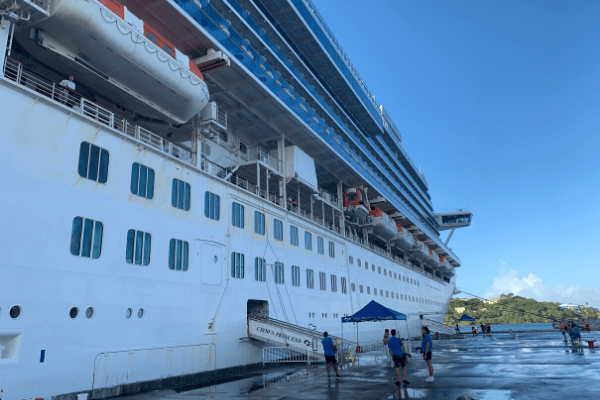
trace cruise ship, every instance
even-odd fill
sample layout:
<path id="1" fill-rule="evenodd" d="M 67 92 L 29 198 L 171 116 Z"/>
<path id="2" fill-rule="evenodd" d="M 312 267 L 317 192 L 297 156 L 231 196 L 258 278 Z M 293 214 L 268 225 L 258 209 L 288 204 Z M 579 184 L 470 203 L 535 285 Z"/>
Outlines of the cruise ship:
<path id="1" fill-rule="evenodd" d="M 4 48 L 0 74 L 0 247 L 0 391 L 3 400 L 35 398 L 74 399 L 77 393 L 99 398 L 179 384 L 261 363 L 263 352 L 248 330 L 252 319 L 335 335 L 353 343 L 380 340 L 384 328 L 399 327 L 402 337 L 417 337 L 423 324 L 439 324 L 456 287 L 456 270 L 462 263 L 439 233 L 470 225 L 472 214 L 465 210 L 435 213 L 425 176 L 403 148 L 401 133 L 384 107 L 378 103 L 310 0 L 0 0 L 0 43 Z M 344 326 L 341 321 L 373 300 L 408 317 L 406 323 L 382 322 Z"/>

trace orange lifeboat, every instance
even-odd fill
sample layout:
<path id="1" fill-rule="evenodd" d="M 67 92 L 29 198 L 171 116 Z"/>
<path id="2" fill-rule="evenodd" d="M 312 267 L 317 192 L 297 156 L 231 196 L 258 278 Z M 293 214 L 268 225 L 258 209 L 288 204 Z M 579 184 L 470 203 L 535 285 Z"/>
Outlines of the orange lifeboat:
<path id="1" fill-rule="evenodd" d="M 191 59 L 161 35 L 158 31 L 115 0 L 53 0 L 51 17 L 36 26 L 39 31 L 37 43 L 43 47 L 56 52 L 103 77 L 106 83 L 110 83 L 164 115 L 168 119 L 179 124 L 185 123 L 202 110 L 208 103 L 209 93 L 201 72 Z"/>
<path id="2" fill-rule="evenodd" d="M 438 267 L 441 271 L 445 273 L 449 273 L 452 269 L 452 267 L 449 263 L 445 258 L 440 256 L 439 259 L 439 267 Z"/>
<path id="3" fill-rule="evenodd" d="M 397 234 L 393 237 L 392 241 L 396 247 L 402 250 L 408 250 L 412 248 L 415 242 L 415 240 L 411 233 L 407 231 L 401 226 L 397 224 Z"/>
<path id="4" fill-rule="evenodd" d="M 365 218 L 369 214 L 369 210 L 365 204 L 360 191 L 358 188 L 348 188 L 344 193 L 344 202 L 343 206 L 344 212 L 347 215 L 358 218 Z"/>
<path id="5" fill-rule="evenodd" d="M 439 267 L 440 263 L 439 257 L 437 253 L 434 251 L 430 249 L 428 249 L 429 256 L 428 257 L 426 261 L 426 263 L 430 266 L 435 268 Z"/>
<path id="6" fill-rule="evenodd" d="M 415 243 L 412 250 L 411 255 L 413 257 L 419 261 L 425 261 L 429 256 L 428 248 L 427 247 L 423 242 L 419 241 L 415 241 Z"/>
<path id="7" fill-rule="evenodd" d="M 395 222 L 385 213 L 374 206 L 372 206 L 367 218 L 368 223 L 374 225 L 374 233 L 385 241 L 391 240 L 397 233 L 397 227 Z"/>

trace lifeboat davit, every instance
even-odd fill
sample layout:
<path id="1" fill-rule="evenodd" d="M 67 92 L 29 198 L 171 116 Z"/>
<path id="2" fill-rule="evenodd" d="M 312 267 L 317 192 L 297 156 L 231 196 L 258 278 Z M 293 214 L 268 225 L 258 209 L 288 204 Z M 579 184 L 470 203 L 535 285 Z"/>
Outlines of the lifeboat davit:
<path id="1" fill-rule="evenodd" d="M 403 227 L 397 224 L 397 234 L 393 237 L 392 241 L 396 247 L 402 250 L 407 250 L 412 249 L 415 242 L 415 240 L 411 233 L 403 229 Z"/>
<path id="2" fill-rule="evenodd" d="M 44 42 L 67 49 L 60 53 L 75 54 L 73 60 L 103 76 L 109 81 L 113 80 L 125 87 L 130 94 L 140 96 L 154 108 L 176 123 L 182 124 L 188 121 L 205 107 L 209 99 L 209 93 L 201 72 L 189 57 L 180 51 L 149 25 L 137 17 L 115 0 L 54 0 L 50 17 L 41 23 L 38 28 L 43 32 Z"/>
<path id="3" fill-rule="evenodd" d="M 428 253 L 429 255 L 426 261 L 426 263 L 430 266 L 435 268 L 439 267 L 440 263 L 439 257 L 437 253 L 434 251 L 430 249 L 428 249 Z"/>
<path id="4" fill-rule="evenodd" d="M 360 191 L 358 188 L 348 188 L 344 193 L 344 200 L 343 209 L 345 214 L 353 217 L 360 218 L 365 218 L 369 214 L 369 210 L 365 204 Z"/>
<path id="5" fill-rule="evenodd" d="M 377 208 L 374 205 L 368 215 L 368 222 L 374 225 L 374 233 L 381 238 L 386 241 L 388 241 L 394 237 L 397 233 L 397 227 L 395 222 L 386 214 L 382 211 Z"/>
<path id="6" fill-rule="evenodd" d="M 410 255 L 419 261 L 425 261 L 429 256 L 428 248 L 425 246 L 423 242 L 417 241 L 414 243 L 412 251 Z"/>

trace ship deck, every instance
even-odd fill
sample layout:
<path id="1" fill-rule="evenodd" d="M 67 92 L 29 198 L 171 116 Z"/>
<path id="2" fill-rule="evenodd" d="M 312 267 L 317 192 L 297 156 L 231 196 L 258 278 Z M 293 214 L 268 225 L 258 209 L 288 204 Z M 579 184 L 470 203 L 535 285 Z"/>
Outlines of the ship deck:
<path id="1" fill-rule="evenodd" d="M 363 355 L 358 364 L 342 369 L 342 379 L 328 379 L 323 364 L 307 370 L 306 366 L 296 365 L 240 376 L 231 381 L 204 387 L 189 387 L 176 390 L 166 390 L 126 397 L 130 400 L 187 399 L 191 398 L 228 400 L 253 399 L 328 399 L 373 399 L 416 398 L 444 400 L 462 398 L 465 394 L 476 400 L 540 399 L 561 398 L 566 395 L 572 398 L 600 398 L 600 350 L 589 350 L 584 340 L 584 347 L 574 347 L 562 341 L 562 336 L 558 331 L 514 334 L 498 333 L 490 337 L 468 336 L 461 340 L 457 339 L 434 341 L 434 355 L 435 383 L 426 383 L 427 372 L 425 363 L 415 349 L 407 373 L 408 389 L 399 391 L 394 385 L 394 371 L 380 359 Z M 600 332 L 582 332 L 583 339 L 600 340 Z M 413 342 L 410 347 L 418 347 L 418 343 Z"/>

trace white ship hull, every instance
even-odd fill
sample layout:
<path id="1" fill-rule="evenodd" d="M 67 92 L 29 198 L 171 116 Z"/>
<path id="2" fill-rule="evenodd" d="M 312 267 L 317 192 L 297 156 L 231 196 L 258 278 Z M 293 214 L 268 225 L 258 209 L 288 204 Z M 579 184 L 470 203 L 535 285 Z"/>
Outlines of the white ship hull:
<path id="1" fill-rule="evenodd" d="M 419 335 L 420 314 L 441 313 L 431 318 L 440 322 L 454 289 L 456 277 L 446 283 L 391 260 L 262 199 L 73 112 L 68 107 L 40 97 L 14 83 L 0 80 L 0 119 L 3 123 L 0 139 L 0 183 L 4 191 L 0 199 L 0 294 L 0 346 L 4 347 L 0 360 L 0 386 L 6 399 L 42 397 L 86 391 L 254 363 L 262 361 L 259 349 L 238 340 L 247 336 L 247 300 L 263 300 L 269 303 L 269 316 L 356 340 L 356 327 L 349 324 L 342 333 L 340 318 L 375 300 L 408 316 L 408 324 L 382 323 L 360 324 L 360 341 L 380 340 L 384 328 L 400 328 L 402 337 Z M 252 218 L 255 209 L 267 214 L 266 225 L 271 228 L 275 217 L 284 221 L 284 232 L 289 233 L 289 223 L 335 244 L 335 258 L 319 254 L 315 245 L 312 252 L 269 237 L 275 253 L 268 246 L 267 237 L 254 234 Z M 69 252 L 72 224 L 75 216 L 100 221 L 104 227 L 102 253 L 98 259 L 76 257 Z M 79 146 L 84 140 L 106 149 L 110 155 L 108 183 L 103 185 L 78 176 Z M 152 233 L 151 264 L 143 266 L 125 263 L 127 231 L 131 229 Z M 155 199 L 149 200 L 130 194 L 131 163 L 139 162 L 156 170 Z M 190 242 L 189 269 L 185 272 L 168 269 L 169 241 L 174 238 Z M 191 184 L 191 207 L 188 213 L 171 206 L 171 181 L 175 177 Z M 205 190 L 221 196 L 221 217 L 218 222 L 205 218 L 203 211 Z M 245 278 L 232 278 L 228 262 L 233 251 L 245 254 Z M 231 204 L 233 200 L 246 206 L 245 229 L 231 227 Z M 265 255 L 269 268 L 266 283 L 254 280 L 254 259 Z M 285 285 L 275 285 L 269 266 L 277 259 L 285 265 Z M 333 274 L 348 279 L 348 293 L 330 291 L 329 278 Z M 315 289 L 306 288 L 306 268 L 315 270 Z M 300 286 L 292 286 L 291 265 L 300 266 Z M 395 277 L 357 266 L 359 258 Z M 319 290 L 318 272 L 327 273 L 327 290 Z M 9 311 L 16 304 L 23 310 L 17 319 L 10 318 Z M 368 286 L 372 294 L 359 292 L 359 285 Z M 80 311 L 74 320 L 69 313 L 74 306 Z M 86 308 L 94 307 L 93 317 L 86 318 Z M 387 292 L 400 294 L 398 299 L 386 296 Z M 125 318 L 128 308 L 133 310 L 132 318 Z M 384 293 L 373 296 L 373 288 Z M 136 316 L 143 309 L 143 319 Z"/>

